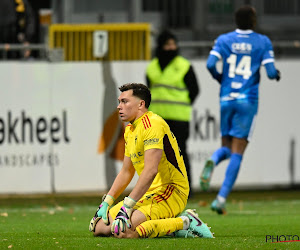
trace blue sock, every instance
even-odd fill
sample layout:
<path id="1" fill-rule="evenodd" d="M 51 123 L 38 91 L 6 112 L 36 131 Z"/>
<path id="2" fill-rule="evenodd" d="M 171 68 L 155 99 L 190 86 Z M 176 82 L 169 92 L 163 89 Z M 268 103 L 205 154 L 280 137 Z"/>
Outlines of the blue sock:
<path id="1" fill-rule="evenodd" d="M 227 197 L 231 191 L 234 184 L 236 180 L 240 167 L 242 159 L 243 156 L 239 154 L 235 153 L 233 153 L 232 155 L 231 153 L 230 161 L 226 171 L 225 178 L 225 179 L 219 192 L 218 195 L 222 197 L 227 198 Z"/>
<path id="2" fill-rule="evenodd" d="M 231 154 L 231 150 L 227 147 L 222 147 L 218 149 L 213 153 L 213 154 L 211 158 L 215 164 L 216 165 L 217 165 L 222 161 L 229 158 Z"/>

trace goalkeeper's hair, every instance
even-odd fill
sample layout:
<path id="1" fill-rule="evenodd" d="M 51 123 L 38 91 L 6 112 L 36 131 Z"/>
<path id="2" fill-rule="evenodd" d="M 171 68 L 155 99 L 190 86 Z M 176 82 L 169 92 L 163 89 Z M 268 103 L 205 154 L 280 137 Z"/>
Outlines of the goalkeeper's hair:
<path id="1" fill-rule="evenodd" d="M 255 8 L 249 5 L 247 5 L 240 7 L 235 13 L 235 21 L 238 28 L 244 30 L 250 29 L 254 29 L 256 24 L 256 18 L 257 20 L 256 12 Z"/>
<path id="2" fill-rule="evenodd" d="M 140 99 L 145 101 L 145 107 L 148 108 L 151 102 L 151 93 L 148 87 L 143 84 L 139 83 L 128 83 L 123 85 L 118 89 L 122 92 L 130 90 L 133 90 L 133 96 L 139 97 Z"/>

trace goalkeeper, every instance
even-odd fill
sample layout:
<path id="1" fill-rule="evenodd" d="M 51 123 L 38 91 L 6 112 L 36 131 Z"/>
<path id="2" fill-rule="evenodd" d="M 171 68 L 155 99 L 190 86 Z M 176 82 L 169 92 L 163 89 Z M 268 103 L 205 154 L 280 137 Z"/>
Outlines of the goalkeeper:
<path id="1" fill-rule="evenodd" d="M 189 192 L 189 187 L 185 165 L 175 138 L 166 122 L 159 116 L 148 110 L 151 100 L 151 94 L 148 88 L 143 84 L 131 83 L 120 87 L 121 94 L 118 99 L 119 103 L 118 108 L 121 120 L 129 123 L 125 130 L 125 154 L 122 168 L 109 191 L 103 200 L 90 223 L 89 230 L 93 232 L 94 236 L 106 236 L 113 235 L 119 238 L 150 238 L 168 235 L 183 235 L 187 237 L 197 237 L 212 238 L 213 236 L 208 227 L 200 220 L 195 212 L 189 209 L 183 212 L 186 205 Z M 130 195 L 113 207 L 114 202 L 126 188 L 136 172 L 139 176 L 137 182 Z"/>

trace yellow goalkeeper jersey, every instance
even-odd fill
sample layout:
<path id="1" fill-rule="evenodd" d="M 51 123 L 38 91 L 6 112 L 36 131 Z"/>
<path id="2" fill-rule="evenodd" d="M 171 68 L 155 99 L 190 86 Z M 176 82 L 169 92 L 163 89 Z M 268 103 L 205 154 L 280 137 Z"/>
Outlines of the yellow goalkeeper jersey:
<path id="1" fill-rule="evenodd" d="M 177 141 L 164 119 L 150 111 L 149 111 L 131 124 L 127 125 L 124 135 L 125 141 L 125 156 L 130 157 L 137 174 L 140 175 L 144 168 L 144 154 L 146 150 L 155 148 L 164 150 L 163 151 L 162 157 L 158 167 L 158 173 L 147 192 L 147 193 L 152 192 L 165 187 L 167 185 L 173 185 L 181 192 L 188 196 L 189 192 L 189 185 L 185 165 L 177 143 Z"/>

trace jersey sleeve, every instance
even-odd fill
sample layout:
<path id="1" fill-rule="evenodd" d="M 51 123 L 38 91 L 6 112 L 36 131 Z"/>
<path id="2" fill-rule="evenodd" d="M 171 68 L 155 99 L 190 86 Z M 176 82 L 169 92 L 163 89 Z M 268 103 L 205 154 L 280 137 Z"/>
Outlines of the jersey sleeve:
<path id="1" fill-rule="evenodd" d="M 219 59 L 215 56 L 210 54 L 207 60 L 207 62 L 206 66 L 213 78 L 217 80 L 220 84 L 222 79 L 222 74 L 220 74 L 217 70 L 216 65 Z"/>
<path id="2" fill-rule="evenodd" d="M 211 51 L 210 50 L 210 55 L 216 56 L 219 60 L 222 58 L 222 36 L 219 36 L 215 41 L 215 43 Z"/>
<path id="3" fill-rule="evenodd" d="M 149 126 L 145 128 L 143 137 L 144 147 L 144 151 L 148 150 L 149 149 L 155 148 L 160 149 L 164 149 L 163 140 L 165 134 L 165 130 L 161 121 L 152 119 L 151 121 L 149 120 L 147 124 L 149 125 Z"/>
<path id="4" fill-rule="evenodd" d="M 264 44 L 265 45 L 264 52 L 262 56 L 262 65 L 264 65 L 268 63 L 274 63 L 274 53 L 272 44 L 270 40 L 267 36 L 263 36 Z"/>

